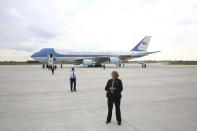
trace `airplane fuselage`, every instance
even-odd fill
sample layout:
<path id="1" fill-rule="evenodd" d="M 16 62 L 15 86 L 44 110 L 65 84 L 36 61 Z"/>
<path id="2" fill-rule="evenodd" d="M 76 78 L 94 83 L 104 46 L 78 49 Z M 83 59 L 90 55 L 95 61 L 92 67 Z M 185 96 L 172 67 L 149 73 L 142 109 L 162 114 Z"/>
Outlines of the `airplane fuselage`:
<path id="1" fill-rule="evenodd" d="M 57 53 L 53 53 L 53 51 L 50 52 L 53 54 L 54 60 L 54 64 L 78 64 L 78 60 L 90 59 L 94 61 L 96 58 L 103 57 L 109 58 L 112 57 L 119 57 L 123 55 L 128 57 L 123 59 L 122 58 L 120 63 L 122 63 L 130 59 L 138 58 L 144 56 L 143 52 L 139 53 L 133 52 L 70 52 L 63 54 L 59 54 L 59 53 L 55 51 L 55 48 L 54 51 Z M 40 54 L 39 52 L 32 55 L 32 58 L 42 63 L 47 63 L 48 61 L 49 54 Z M 101 63 L 108 63 L 108 60 L 105 60 Z M 54 49 L 50 49 L 52 50 Z"/>
<path id="2" fill-rule="evenodd" d="M 90 65 L 106 63 L 117 64 L 123 63 L 128 60 L 145 56 L 150 54 L 159 52 L 160 51 L 151 52 L 147 52 L 147 50 L 151 37 L 152 36 L 145 36 L 132 50 L 125 52 L 67 52 L 61 53 L 53 48 L 46 48 L 42 49 L 38 52 L 34 53 L 31 57 L 36 60 L 42 63 L 47 64 L 53 65 L 54 64 L 62 64 L 66 63 L 77 64 Z"/>

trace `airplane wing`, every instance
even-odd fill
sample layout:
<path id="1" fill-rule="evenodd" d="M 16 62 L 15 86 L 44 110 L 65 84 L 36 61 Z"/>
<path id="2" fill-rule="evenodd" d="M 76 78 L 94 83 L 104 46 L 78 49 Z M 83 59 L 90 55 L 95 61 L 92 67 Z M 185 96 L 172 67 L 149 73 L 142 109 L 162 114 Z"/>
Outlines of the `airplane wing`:
<path id="1" fill-rule="evenodd" d="M 89 59 L 97 63 L 107 62 L 109 60 L 109 56 L 103 56 L 101 57 L 97 57 L 89 58 L 79 59 L 75 60 L 76 62 L 76 64 L 81 64 L 82 63 L 84 59 Z"/>
<path id="2" fill-rule="evenodd" d="M 104 56 L 102 57 L 97 57 L 93 58 L 94 61 L 98 63 L 109 61 L 109 56 Z"/>
<path id="3" fill-rule="evenodd" d="M 118 57 L 121 59 L 119 60 L 124 60 L 122 61 L 130 59 L 132 56 L 130 55 L 122 55 Z"/>
<path id="4" fill-rule="evenodd" d="M 127 55 L 122 55 L 118 57 L 122 60 L 127 60 L 137 58 L 137 56 Z M 155 51 L 153 52 L 146 52 L 144 53 L 140 56 L 138 57 L 142 57 L 150 54 L 161 52 L 162 51 Z"/>
<path id="5" fill-rule="evenodd" d="M 162 52 L 160 51 L 156 51 L 152 52 L 148 52 L 144 53 L 146 55 L 152 54 L 155 53 Z"/>
<path id="6" fill-rule="evenodd" d="M 84 62 L 83 61 L 84 59 L 88 59 L 94 61 L 96 63 L 104 63 L 108 61 L 109 61 L 110 57 L 111 56 L 97 56 L 99 57 L 88 58 L 88 57 L 83 59 L 79 59 L 75 60 L 76 62 L 76 64 L 80 64 Z M 115 57 L 117 57 L 121 60 L 124 61 L 128 61 L 126 60 L 137 58 L 137 56 L 127 55 L 122 55 L 118 56 Z M 155 51 L 153 52 L 146 52 L 144 53 L 140 56 L 139 57 L 145 56 L 151 54 L 160 52 L 162 51 Z"/>

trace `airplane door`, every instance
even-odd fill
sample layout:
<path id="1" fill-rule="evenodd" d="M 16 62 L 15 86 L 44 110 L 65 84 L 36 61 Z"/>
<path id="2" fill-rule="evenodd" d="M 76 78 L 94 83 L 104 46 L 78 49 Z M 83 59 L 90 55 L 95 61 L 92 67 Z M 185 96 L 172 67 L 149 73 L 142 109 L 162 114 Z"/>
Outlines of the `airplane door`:
<path id="1" fill-rule="evenodd" d="M 54 65 L 54 61 L 53 54 L 49 54 L 48 57 L 48 66 L 53 66 Z"/>

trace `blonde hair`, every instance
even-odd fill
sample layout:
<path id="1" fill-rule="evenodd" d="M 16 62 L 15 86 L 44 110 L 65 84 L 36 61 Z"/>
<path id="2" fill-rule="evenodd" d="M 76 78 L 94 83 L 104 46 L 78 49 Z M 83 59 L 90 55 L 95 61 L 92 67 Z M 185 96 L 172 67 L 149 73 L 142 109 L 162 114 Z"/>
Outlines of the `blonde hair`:
<path id="1" fill-rule="evenodd" d="M 119 73 L 116 71 L 112 71 L 112 75 L 116 75 L 115 76 L 117 79 L 119 77 Z"/>

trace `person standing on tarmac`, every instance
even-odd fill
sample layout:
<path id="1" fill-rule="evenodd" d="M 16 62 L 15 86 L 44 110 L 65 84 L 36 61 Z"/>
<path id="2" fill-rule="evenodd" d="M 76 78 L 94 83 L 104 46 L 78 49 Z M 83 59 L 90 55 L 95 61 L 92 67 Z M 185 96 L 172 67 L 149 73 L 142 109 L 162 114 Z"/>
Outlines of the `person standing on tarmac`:
<path id="1" fill-rule="evenodd" d="M 113 71 L 111 75 L 112 75 L 112 79 L 109 79 L 106 85 L 105 90 L 107 92 L 106 95 L 108 102 L 108 114 L 106 124 L 109 124 L 111 121 L 112 115 L 113 103 L 115 104 L 116 112 L 116 118 L 119 126 L 120 124 L 121 126 L 121 113 L 120 109 L 121 97 L 122 97 L 121 93 L 123 89 L 122 81 L 119 78 L 118 80 L 119 75 L 117 71 Z"/>
<path id="2" fill-rule="evenodd" d="M 54 74 L 54 66 L 51 67 L 52 75 Z"/>
<path id="3" fill-rule="evenodd" d="M 106 66 L 105 68 L 105 64 L 103 64 L 103 68 L 105 71 Z"/>
<path id="4" fill-rule="evenodd" d="M 71 92 L 76 91 L 74 92 L 78 91 L 76 89 L 76 74 L 74 70 L 74 68 L 72 68 L 72 70 L 70 72 L 69 76 L 70 82 L 70 86 Z"/>

